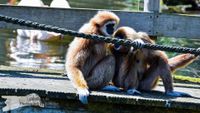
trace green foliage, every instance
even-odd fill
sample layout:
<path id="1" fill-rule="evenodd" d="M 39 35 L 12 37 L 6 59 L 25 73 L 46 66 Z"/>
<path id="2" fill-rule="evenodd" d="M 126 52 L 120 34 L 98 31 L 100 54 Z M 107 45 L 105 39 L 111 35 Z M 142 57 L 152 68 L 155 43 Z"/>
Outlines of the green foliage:
<path id="1" fill-rule="evenodd" d="M 187 82 L 191 83 L 200 84 L 200 78 L 196 78 L 188 76 L 178 75 L 174 75 L 175 82 L 176 81 L 186 82 L 189 83 Z"/>
<path id="2" fill-rule="evenodd" d="M 200 42 L 199 40 L 184 38 L 179 38 L 159 37 L 157 43 L 161 45 L 171 46 L 180 47 L 189 47 L 196 48 L 200 47 Z M 195 77 L 197 77 L 193 79 L 195 79 L 200 78 L 200 68 L 199 66 L 200 60 L 196 59 L 193 63 L 186 67 L 178 70 L 177 69 L 176 74 L 180 74 L 186 76 Z M 169 57 L 170 58 L 175 56 L 181 53 L 170 52 L 166 52 Z"/>
<path id="3" fill-rule="evenodd" d="M 159 37 L 157 43 L 157 44 L 169 46 L 178 46 L 182 47 L 186 45 L 189 45 L 190 42 L 186 39 L 182 38 L 183 39 L 177 38 L 173 38 L 163 37 Z M 166 52 L 170 58 L 171 57 L 172 57 L 178 54 L 178 53 L 173 52 L 175 53 L 171 52 Z"/>

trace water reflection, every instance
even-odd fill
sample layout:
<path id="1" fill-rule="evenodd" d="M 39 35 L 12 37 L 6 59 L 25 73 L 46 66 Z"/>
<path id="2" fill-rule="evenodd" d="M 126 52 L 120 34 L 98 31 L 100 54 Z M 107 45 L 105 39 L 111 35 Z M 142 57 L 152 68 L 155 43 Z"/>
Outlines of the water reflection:
<path id="1" fill-rule="evenodd" d="M 62 69 L 63 69 L 63 58 L 64 50 L 67 50 L 61 45 L 57 45 L 50 43 L 44 42 L 42 41 L 47 41 L 56 42 L 62 40 L 63 40 L 63 36 L 59 33 L 50 32 L 38 30 L 31 30 L 17 29 L 17 35 L 16 39 L 13 39 L 10 41 L 9 48 L 10 53 L 7 55 L 12 59 L 9 63 L 9 65 L 15 66 L 26 67 L 43 68 Z M 40 0 L 22 0 L 16 5 L 22 6 L 35 6 L 46 7 L 42 1 Z M 50 7 L 56 7 L 69 8 L 68 4 L 65 0 L 61 1 L 53 0 Z M 16 3 L 12 4 L 10 5 L 15 5 L 15 4 Z M 62 4 L 59 3 L 62 2 Z"/>
<path id="2" fill-rule="evenodd" d="M 64 69 L 64 59 L 65 53 L 67 49 L 67 46 L 71 39 L 66 40 L 65 43 L 60 43 L 59 41 L 56 45 L 54 40 L 53 43 L 38 41 L 34 41 L 23 37 L 17 36 L 10 31 L 3 31 L 1 32 L 0 33 L 0 39 L 2 44 L 6 46 L 0 47 L 0 51 L 1 55 L 0 56 L 1 60 L 1 64 L 6 65 L 16 66 L 23 67 L 44 68 L 60 69 Z M 90 0 L 68 0 L 70 6 L 74 7 L 83 8 L 88 8 L 105 9 L 126 10 L 137 10 L 138 4 L 137 6 L 138 1 L 136 0 L 135 1 L 129 0 L 102 0 L 98 1 Z M 50 4 L 52 0 L 41 0 L 43 1 L 45 5 L 50 5 Z M 6 0 L 1 0 L 0 3 L 4 3 L 4 4 L 8 1 Z M 5 33 L 7 35 L 9 35 L 4 37 Z"/>
<path id="3" fill-rule="evenodd" d="M 67 39 L 64 43 L 60 42 L 55 43 L 55 40 L 53 43 L 47 42 L 38 41 L 32 42 L 29 39 L 16 36 L 11 30 L 1 30 L 0 33 L 0 63 L 3 65 L 7 65 L 24 67 L 43 68 L 64 69 L 64 59 L 65 53 L 67 49 L 67 46 L 72 39 L 73 38 L 67 38 Z M 133 10 L 137 11 L 138 9 L 138 4 L 139 4 L 141 10 L 142 8 L 142 1 L 144 0 L 68 0 L 71 7 L 86 8 L 106 9 L 123 10 Z M 161 43 L 159 44 L 177 46 L 194 47 L 198 47 L 200 46 L 200 42 L 199 40 L 193 41 L 195 40 L 187 40 L 177 39 L 173 40 L 171 37 L 170 39 L 162 38 L 166 40 L 162 41 L 160 41 Z M 200 77 L 200 71 L 199 63 L 200 65 L 200 60 L 197 60 L 191 65 L 186 68 L 182 69 L 177 72 L 180 74 L 189 75 L 197 77 Z M 51 0 L 43 0 L 44 4 L 46 5 L 50 5 Z M 0 0 L 0 3 L 5 3 L 8 1 L 6 0 Z M 172 56 L 175 56 L 174 52 Z"/>
<path id="4" fill-rule="evenodd" d="M 69 0 L 70 5 L 73 7 L 89 8 L 104 9 L 122 10 L 138 10 L 138 4 L 140 0 Z"/>
<path id="5" fill-rule="evenodd" d="M 140 3 L 140 8 L 142 9 L 143 4 L 143 0 L 66 0 L 68 1 L 70 6 L 74 8 L 90 8 L 101 9 L 105 9 L 122 10 L 138 10 L 138 6 Z M 50 4 L 52 0 L 41 0 L 43 1 L 45 5 L 50 5 Z M 0 4 L 4 4 L 7 3 L 7 0 L 0 0 Z"/>
<path id="6" fill-rule="evenodd" d="M 63 64 L 64 60 L 63 55 L 64 54 L 66 49 L 64 45 L 57 44 L 57 45 L 50 43 L 39 41 L 34 41 L 23 37 L 17 36 L 16 39 L 11 39 L 10 44 L 10 53 L 8 54 L 9 56 L 12 60 L 10 61 L 10 65 L 15 66 L 26 67 L 43 68 L 62 69 L 63 69 Z"/>

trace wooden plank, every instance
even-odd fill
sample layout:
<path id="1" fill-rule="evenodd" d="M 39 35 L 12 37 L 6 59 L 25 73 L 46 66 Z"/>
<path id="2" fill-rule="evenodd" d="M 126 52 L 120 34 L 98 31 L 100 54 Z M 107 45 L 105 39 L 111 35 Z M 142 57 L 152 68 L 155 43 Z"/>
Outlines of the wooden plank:
<path id="1" fill-rule="evenodd" d="M 196 16 L 191 16 L 179 15 L 173 14 L 175 15 L 163 14 L 159 14 L 156 16 L 156 20 L 154 25 L 157 25 L 154 27 L 155 33 L 154 31 L 155 35 L 162 36 L 176 37 L 191 38 L 200 38 L 200 31 L 199 33 L 200 25 L 200 18 Z"/>
<path id="2" fill-rule="evenodd" d="M 0 95 L 26 95 L 30 93 L 37 93 L 39 96 L 44 97 L 54 98 L 61 99 L 65 102 L 68 102 L 68 99 L 72 100 L 76 100 L 76 102 L 79 102 L 77 97 L 76 92 L 72 86 L 70 81 L 64 77 L 59 77 L 60 79 L 51 78 L 50 76 L 54 75 L 54 73 L 50 74 L 47 70 L 46 74 L 42 73 L 37 73 L 41 75 L 37 77 L 35 72 L 29 72 L 31 71 L 25 72 L 23 67 L 22 71 L 19 71 L 19 67 L 17 67 L 18 70 L 15 74 L 14 72 L 16 68 L 14 67 L 9 67 L 9 72 L 6 68 L 6 66 L 1 66 L 0 71 Z M 125 92 L 110 92 L 96 91 L 92 91 L 89 97 L 89 103 L 94 102 L 98 102 L 108 104 L 112 104 L 129 105 L 144 106 L 153 108 L 156 107 L 172 109 L 182 109 L 200 111 L 200 86 L 198 85 L 190 85 L 187 88 L 188 84 L 184 84 L 180 85 L 180 84 L 175 85 L 175 90 L 178 91 L 186 92 L 192 95 L 192 97 L 190 98 L 186 98 L 182 97 L 176 98 L 168 97 L 163 95 L 163 86 L 159 86 L 152 92 L 142 92 L 142 95 L 133 96 L 125 94 Z M 40 77 L 43 76 L 42 78 Z"/>
<path id="3" fill-rule="evenodd" d="M 160 12 L 160 0 L 144 0 L 144 12 Z"/>
<path id="4" fill-rule="evenodd" d="M 66 9 L 47 8 L 35 7 L 26 7 L 12 6 L 0 5 L 0 14 L 14 17 L 21 18 L 26 20 L 30 20 L 35 21 L 41 23 L 59 26 L 59 27 L 63 27 L 68 29 L 77 30 L 92 17 L 100 10 L 88 9 L 72 9 L 74 8 Z M 129 26 L 135 28 L 135 29 L 140 31 L 144 31 L 152 35 L 151 30 L 153 29 L 152 22 L 152 13 L 147 13 L 139 12 L 141 13 L 136 12 L 118 11 L 113 11 L 120 17 L 121 21 L 119 26 Z M 14 28 L 12 29 L 20 28 L 24 28 L 22 27 L 11 24 L 8 24 L 4 22 L 0 22 L 0 28 Z"/>
<path id="5" fill-rule="evenodd" d="M 7 113 L 199 113 L 199 111 L 198 110 L 184 109 L 173 109 L 157 107 L 139 106 L 131 105 L 119 104 L 115 104 L 99 102 L 89 102 L 89 104 L 87 105 L 82 105 L 80 102 L 72 100 L 67 99 L 69 100 L 64 99 L 62 100 L 60 99 L 42 98 L 42 101 L 44 105 L 44 107 L 30 106 L 32 107 L 24 107 L 18 108 L 14 110 L 8 112 L 4 112 L 0 109 L 0 112 Z M 0 108 L 1 108 L 5 107 L 4 101 L 2 98 L 0 101 Z"/>

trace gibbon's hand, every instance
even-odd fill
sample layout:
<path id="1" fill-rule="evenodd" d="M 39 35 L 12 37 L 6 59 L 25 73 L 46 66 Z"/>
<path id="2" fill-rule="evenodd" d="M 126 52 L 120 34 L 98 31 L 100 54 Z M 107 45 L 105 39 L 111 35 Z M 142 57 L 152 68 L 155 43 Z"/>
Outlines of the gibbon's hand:
<path id="1" fill-rule="evenodd" d="M 84 104 L 88 104 L 88 100 L 87 97 L 89 96 L 89 92 L 88 89 L 77 89 L 77 92 L 79 96 L 79 100 Z"/>
<path id="2" fill-rule="evenodd" d="M 126 91 L 128 92 L 127 93 L 130 95 L 134 95 L 138 94 L 141 95 L 141 92 L 135 89 L 130 89 Z"/>
<path id="3" fill-rule="evenodd" d="M 144 41 L 141 39 L 136 39 L 132 42 L 137 42 L 143 44 L 144 44 Z"/>
<path id="4" fill-rule="evenodd" d="M 108 91 L 119 92 L 121 90 L 117 87 L 112 85 L 108 85 L 103 88 L 101 89 L 104 91 Z"/>
<path id="5" fill-rule="evenodd" d="M 137 39 L 133 40 L 133 42 L 137 42 L 141 44 L 144 44 L 144 41 L 141 39 Z M 132 47 L 130 48 L 130 52 L 132 52 L 136 49 L 133 47 Z"/>
<path id="6" fill-rule="evenodd" d="M 167 96 L 178 97 L 191 97 L 191 95 L 186 93 L 174 91 L 170 92 L 167 92 L 166 94 Z"/>
<path id="7" fill-rule="evenodd" d="M 200 47 L 196 49 L 198 50 L 199 51 L 200 51 Z M 200 57 L 200 55 L 195 55 L 199 57 Z"/>

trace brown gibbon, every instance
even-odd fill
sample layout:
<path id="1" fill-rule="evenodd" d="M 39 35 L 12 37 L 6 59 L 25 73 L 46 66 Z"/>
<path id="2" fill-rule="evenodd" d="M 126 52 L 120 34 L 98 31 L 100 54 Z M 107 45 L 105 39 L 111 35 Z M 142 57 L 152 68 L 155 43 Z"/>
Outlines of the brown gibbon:
<path id="1" fill-rule="evenodd" d="M 176 97 L 179 96 L 189 96 L 189 94 L 181 92 L 174 91 L 173 87 L 173 83 L 172 72 L 176 70 L 176 69 L 187 65 L 197 58 L 195 57 L 197 56 L 190 54 L 182 54 L 169 59 L 165 53 L 159 50 L 154 50 L 142 48 L 143 49 L 135 49 L 132 47 L 128 47 L 120 45 L 116 45 L 112 44 L 109 47 L 109 48 L 115 57 L 116 61 L 116 64 L 115 75 L 113 79 L 113 82 L 115 86 L 120 87 L 127 91 L 127 93 L 132 95 L 141 93 L 137 90 L 149 91 L 153 89 L 157 84 L 157 83 L 160 77 L 161 78 L 163 82 L 165 90 L 165 94 Z M 146 33 L 142 32 L 137 32 L 133 29 L 129 27 L 121 27 L 114 33 L 114 37 L 121 39 L 127 39 L 132 41 L 136 41 L 140 43 L 146 43 L 155 44 L 154 40 L 151 39 Z"/>
<path id="2" fill-rule="evenodd" d="M 74 39 L 69 46 L 68 51 L 66 55 L 66 60 L 65 67 L 67 74 L 73 85 L 77 91 L 78 96 L 79 94 L 79 99 L 82 103 L 86 104 L 88 103 L 87 98 L 89 94 L 89 90 L 94 89 L 101 89 L 107 86 L 110 81 L 111 81 L 114 75 L 115 65 L 115 59 L 113 55 L 112 54 L 108 54 L 107 50 L 107 46 L 105 42 L 88 39 L 78 38 L 80 37 L 75 37 Z M 80 29 L 79 32 L 81 32 L 87 34 L 95 34 L 105 36 L 112 36 L 112 33 L 113 35 L 115 29 L 119 22 L 119 18 L 117 15 L 112 12 L 106 11 L 99 11 L 94 17 L 90 19 L 88 23 L 84 24 Z"/>

